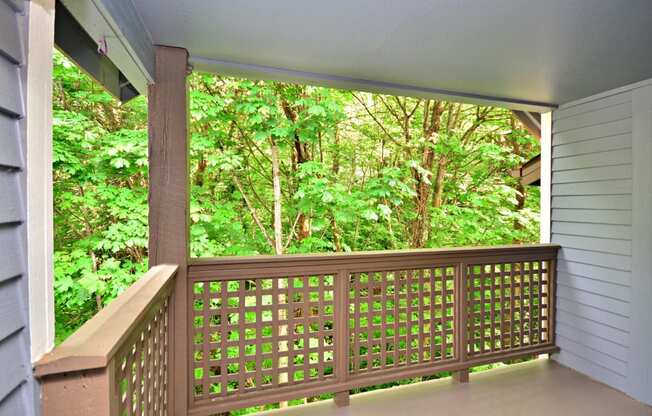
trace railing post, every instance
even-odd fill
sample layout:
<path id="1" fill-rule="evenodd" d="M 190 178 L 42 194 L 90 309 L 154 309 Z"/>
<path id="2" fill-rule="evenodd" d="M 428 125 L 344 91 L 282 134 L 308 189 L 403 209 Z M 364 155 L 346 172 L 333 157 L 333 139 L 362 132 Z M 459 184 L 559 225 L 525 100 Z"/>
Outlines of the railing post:
<path id="1" fill-rule="evenodd" d="M 348 326 L 349 304 L 349 272 L 341 269 L 335 277 L 335 306 L 334 311 L 335 315 L 335 367 L 337 382 L 342 383 L 347 382 L 349 367 L 349 330 Z M 335 403 L 338 407 L 347 406 L 349 403 L 349 390 L 335 392 Z"/>
<path id="2" fill-rule="evenodd" d="M 455 343 L 456 355 L 461 363 L 465 363 L 467 359 L 468 331 L 469 333 L 468 321 L 469 311 L 467 307 L 467 277 L 466 268 L 467 266 L 465 262 L 459 262 L 455 277 L 455 286 L 454 291 L 455 295 L 455 312 L 456 316 L 455 323 Z M 465 383 L 469 381 L 469 370 L 466 368 L 453 373 L 453 380 L 460 383 Z"/>
<path id="3" fill-rule="evenodd" d="M 556 315 L 555 317 L 556 307 L 556 275 L 557 253 L 555 255 L 549 262 L 548 267 L 548 279 L 549 281 L 548 286 L 549 288 L 547 309 L 548 313 L 547 319 L 548 331 L 548 342 L 555 345 L 555 323 Z"/>
<path id="4" fill-rule="evenodd" d="M 42 416 L 56 416 L 60 415 L 79 416 L 91 414 L 99 416 L 114 416 L 117 412 L 118 394 L 115 383 L 115 363 L 112 359 L 109 364 L 103 368 L 62 373 L 45 376 L 41 378 Z"/>

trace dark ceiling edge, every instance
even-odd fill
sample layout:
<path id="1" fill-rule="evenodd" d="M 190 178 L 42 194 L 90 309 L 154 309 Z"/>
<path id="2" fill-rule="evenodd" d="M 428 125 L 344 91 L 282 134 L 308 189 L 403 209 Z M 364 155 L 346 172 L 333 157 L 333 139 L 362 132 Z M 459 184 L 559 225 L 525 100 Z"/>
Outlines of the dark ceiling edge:
<path id="1" fill-rule="evenodd" d="M 97 43 L 84 29 L 61 1 L 57 0 L 55 4 L 55 46 L 84 72 L 92 78 L 114 97 L 123 102 L 129 101 L 140 94 L 112 61 L 106 56 L 99 53 Z"/>
<path id="2" fill-rule="evenodd" d="M 538 112 L 545 112 L 557 108 L 556 104 L 503 97 L 498 97 L 433 88 L 356 78 L 283 68 L 214 59 L 191 55 L 190 62 L 197 70 L 247 78 L 283 80 L 290 82 L 299 82 L 312 83 L 340 88 L 356 88 L 362 90 L 374 92 L 383 92 L 396 95 L 408 95 L 420 97 L 431 97 L 435 96 L 455 98 L 467 102 L 488 105 L 502 106 L 513 109 Z"/>

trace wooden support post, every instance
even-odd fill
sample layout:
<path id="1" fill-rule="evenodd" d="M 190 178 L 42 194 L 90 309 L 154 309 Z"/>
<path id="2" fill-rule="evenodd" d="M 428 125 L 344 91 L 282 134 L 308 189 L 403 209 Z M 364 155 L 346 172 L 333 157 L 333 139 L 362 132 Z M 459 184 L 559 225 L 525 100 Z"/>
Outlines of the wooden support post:
<path id="1" fill-rule="evenodd" d="M 62 415 L 79 416 L 91 414 L 99 416 L 110 416 L 116 414 L 118 410 L 116 406 L 118 402 L 114 375 L 116 370 L 112 360 L 107 367 L 89 370 L 83 370 L 45 376 L 41 379 L 42 411 L 42 416 L 53 416 Z"/>
<path id="2" fill-rule="evenodd" d="M 342 391 L 344 392 L 339 392 L 335 393 L 334 401 L 337 407 L 342 407 L 349 406 L 350 402 L 350 398 L 349 391 Z"/>
<path id="3" fill-rule="evenodd" d="M 455 325 L 458 325 L 455 329 L 456 336 L 456 354 L 458 359 L 463 363 L 467 361 L 468 349 L 468 345 L 469 323 L 468 325 L 469 310 L 467 290 L 467 264 L 461 261 L 458 266 L 455 283 L 455 312 L 456 316 Z M 462 383 L 467 383 L 469 380 L 469 372 L 467 368 L 453 373 L 452 377 L 455 382 Z"/>
<path id="4" fill-rule="evenodd" d="M 169 367 L 171 376 L 168 393 L 169 413 L 179 416 L 187 415 L 189 386 L 188 349 L 189 340 L 187 311 L 188 306 L 187 263 L 189 252 L 188 130 L 188 98 L 186 81 L 188 54 L 185 49 L 159 46 L 156 50 L 156 80 L 149 88 L 149 266 L 165 263 L 179 265 L 171 305 L 172 311 L 169 340 L 171 348 Z"/>
<path id="5" fill-rule="evenodd" d="M 469 371 L 470 370 L 466 369 L 465 370 L 461 370 L 454 372 L 452 376 L 453 380 L 457 383 L 468 383 L 469 381 Z"/>
<path id="6" fill-rule="evenodd" d="M 349 330 L 348 326 L 349 318 L 349 272 L 346 270 L 340 270 L 336 276 L 335 287 L 335 315 L 336 319 L 335 324 L 335 349 L 336 377 L 339 382 L 346 382 L 348 379 L 349 365 Z M 336 392 L 334 400 L 337 407 L 349 406 L 349 391 Z"/>

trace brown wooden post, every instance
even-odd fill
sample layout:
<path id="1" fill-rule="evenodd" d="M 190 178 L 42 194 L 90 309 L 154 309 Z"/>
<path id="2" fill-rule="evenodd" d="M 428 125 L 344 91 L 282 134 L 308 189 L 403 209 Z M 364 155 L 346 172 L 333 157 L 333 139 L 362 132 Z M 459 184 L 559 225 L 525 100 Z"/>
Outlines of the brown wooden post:
<path id="1" fill-rule="evenodd" d="M 117 413 L 116 405 L 118 402 L 114 376 L 115 372 L 113 360 L 107 367 L 89 370 L 84 370 L 44 376 L 41 381 L 42 416 L 56 416 L 60 415 L 79 416 L 92 414 L 99 416 L 111 416 Z"/>
<path id="2" fill-rule="evenodd" d="M 455 283 L 455 302 L 456 306 L 455 310 L 456 316 L 455 327 L 456 354 L 461 363 L 467 362 L 467 355 L 468 333 L 469 329 L 468 322 L 468 318 L 469 312 L 467 302 L 467 273 L 466 268 L 467 266 L 465 262 L 460 262 L 458 266 Z M 453 373 L 452 377 L 455 382 L 464 383 L 469 382 L 469 369 L 463 369 Z"/>
<path id="3" fill-rule="evenodd" d="M 171 351 L 169 366 L 171 374 L 168 396 L 170 413 L 178 416 L 187 415 L 189 400 L 188 344 L 189 340 L 187 310 L 188 289 L 187 282 L 187 265 L 189 254 L 189 228 L 188 127 L 188 98 L 186 81 L 189 55 L 185 49 L 172 47 L 157 46 L 156 53 L 155 83 L 149 87 L 149 266 L 172 262 L 179 266 L 170 309 L 174 313 L 171 317 Z"/>
<path id="4" fill-rule="evenodd" d="M 349 330 L 348 326 L 349 316 L 349 272 L 346 270 L 342 270 L 336 275 L 335 288 L 335 320 L 336 324 L 335 335 L 335 345 L 336 373 L 337 381 L 343 383 L 347 381 L 349 368 Z M 336 392 L 334 400 L 335 404 L 340 407 L 349 405 L 349 390 Z"/>

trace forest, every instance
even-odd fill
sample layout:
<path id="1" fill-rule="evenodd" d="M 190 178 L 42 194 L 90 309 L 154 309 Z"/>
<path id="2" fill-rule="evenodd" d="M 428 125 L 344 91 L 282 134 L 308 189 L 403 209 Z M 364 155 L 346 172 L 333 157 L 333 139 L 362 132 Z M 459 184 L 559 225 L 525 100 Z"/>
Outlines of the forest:
<path id="1" fill-rule="evenodd" d="M 196 73 L 189 76 L 190 110 L 191 255 L 198 257 L 470 246 L 538 242 L 539 192 L 537 187 L 522 187 L 510 172 L 539 152 L 539 144 L 508 110 L 427 99 L 408 98 L 274 82 L 246 80 Z M 146 271 L 148 234 L 147 101 L 143 96 L 121 104 L 57 51 L 54 58 L 53 141 L 56 335 L 59 343 Z"/>

